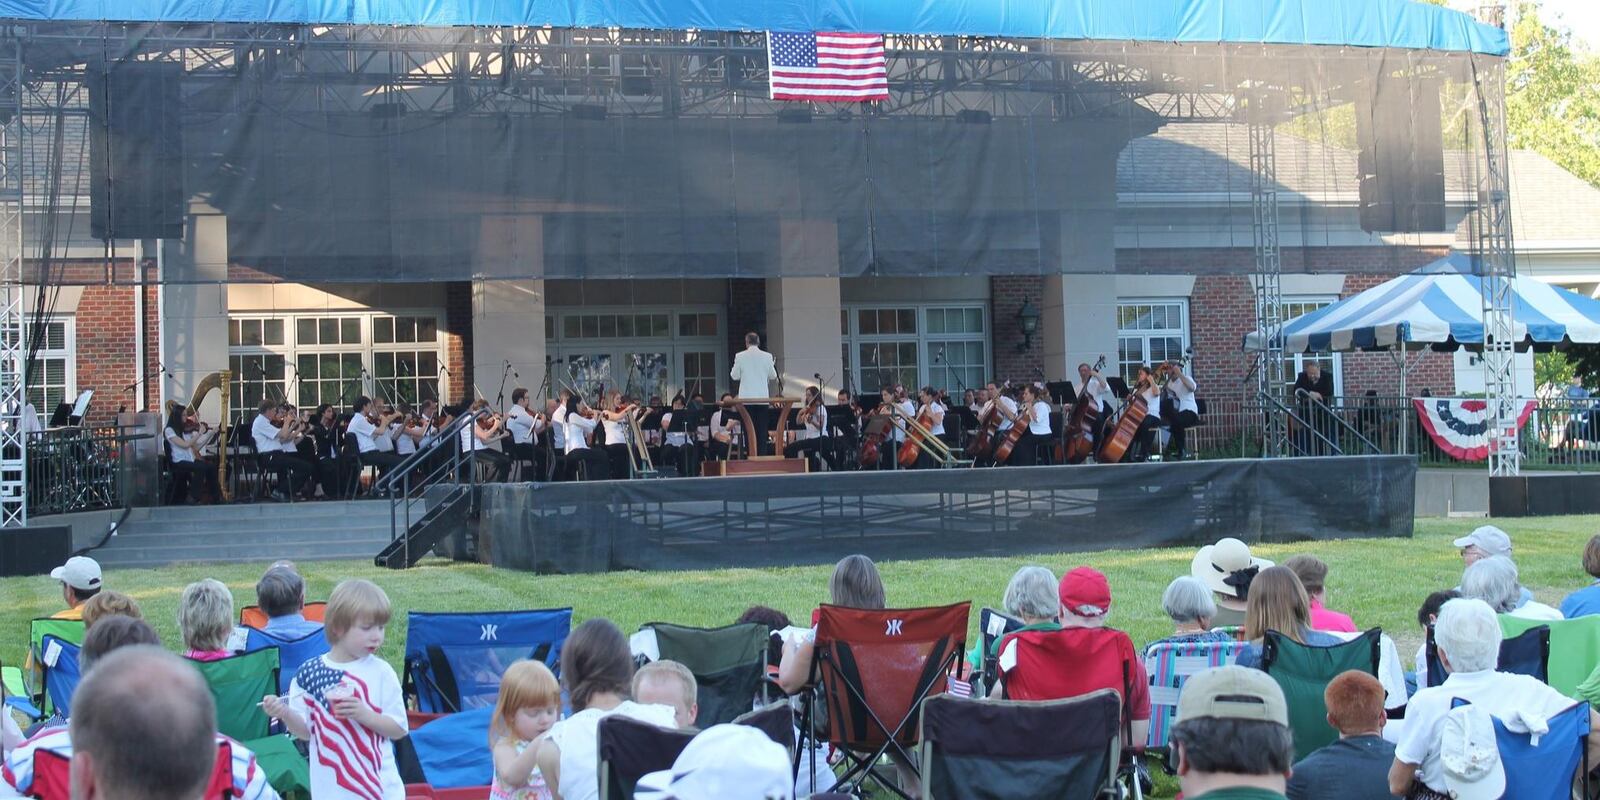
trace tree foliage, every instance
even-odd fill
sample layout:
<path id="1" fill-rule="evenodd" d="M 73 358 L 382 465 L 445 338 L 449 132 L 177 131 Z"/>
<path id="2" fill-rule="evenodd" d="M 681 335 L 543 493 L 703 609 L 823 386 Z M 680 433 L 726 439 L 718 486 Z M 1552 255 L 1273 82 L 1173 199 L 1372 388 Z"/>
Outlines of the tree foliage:
<path id="1" fill-rule="evenodd" d="M 1600 186 L 1600 58 L 1574 47 L 1570 31 L 1549 26 L 1541 19 L 1537 3 L 1525 0 L 1519 4 L 1511 34 L 1513 53 L 1508 62 L 1506 108 L 1509 143 L 1510 147 L 1535 150 L 1591 184 Z"/>

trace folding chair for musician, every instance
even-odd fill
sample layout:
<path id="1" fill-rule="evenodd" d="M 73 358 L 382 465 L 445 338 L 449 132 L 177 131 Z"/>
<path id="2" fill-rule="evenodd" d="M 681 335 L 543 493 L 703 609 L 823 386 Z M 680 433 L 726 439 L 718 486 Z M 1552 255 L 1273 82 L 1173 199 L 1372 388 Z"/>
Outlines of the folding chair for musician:
<path id="1" fill-rule="evenodd" d="M 1047 701 L 975 700 L 946 695 L 929 698 L 922 706 L 920 755 L 925 798 L 1003 797 L 1012 800 L 1053 800 L 1057 798 L 1118 799 L 1117 769 L 1121 744 L 1120 722 L 1122 701 L 1114 690 L 1102 689 L 1083 696 Z"/>
<path id="2" fill-rule="evenodd" d="M 753 700 L 763 691 L 766 658 L 770 633 L 766 626 L 753 623 L 731 625 L 717 628 L 697 628 L 657 622 L 645 624 L 630 640 L 635 653 L 651 661 L 665 659 L 683 663 L 695 677 L 698 686 L 697 699 L 699 711 L 696 725 L 702 728 L 731 721 L 751 708 Z"/>
<path id="3" fill-rule="evenodd" d="M 571 629 L 572 608 L 517 611 L 448 613 L 432 612 L 409 612 L 405 652 L 405 697 L 415 700 L 416 710 L 431 713 L 448 713 L 495 704 L 502 673 L 515 661 L 529 658 L 544 662 L 558 673 L 561 648 Z"/>
<path id="4" fill-rule="evenodd" d="M 1347 642 L 1330 646 L 1312 646 L 1299 643 L 1275 631 L 1267 631 L 1263 643 L 1262 667 L 1282 688 L 1287 702 L 1290 726 L 1294 739 L 1297 760 L 1338 739 L 1338 732 L 1327 722 L 1324 695 L 1327 685 L 1338 675 L 1349 670 L 1358 670 L 1377 677 L 1380 655 L 1380 630 L 1374 628 Z"/>
<path id="5" fill-rule="evenodd" d="M 879 762 L 887 753 L 901 768 L 916 771 L 911 752 L 919 740 L 919 709 L 924 700 L 947 690 L 950 670 L 958 664 L 964 652 L 970 602 L 948 606 L 928 608 L 868 610 L 822 605 L 819 614 L 810 684 L 820 685 L 827 709 L 826 740 L 842 752 L 847 764 L 838 781 L 839 790 L 858 789 L 870 776 L 899 797 L 911 799 L 890 777 L 879 772 Z M 815 693 L 807 694 L 802 732 L 810 730 Z"/>

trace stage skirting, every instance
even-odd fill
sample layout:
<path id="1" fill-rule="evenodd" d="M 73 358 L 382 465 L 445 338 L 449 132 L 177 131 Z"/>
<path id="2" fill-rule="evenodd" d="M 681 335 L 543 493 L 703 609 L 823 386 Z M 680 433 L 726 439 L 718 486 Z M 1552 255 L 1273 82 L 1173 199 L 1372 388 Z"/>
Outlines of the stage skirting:
<path id="1" fill-rule="evenodd" d="M 854 552 L 881 559 L 1001 556 L 1103 549 L 1201 545 L 1229 535 L 1255 543 L 1362 537 L 1409 537 L 1413 526 L 1415 459 L 1405 456 L 1348 457 L 899 472 L 881 472 L 540 484 L 502 484 L 483 487 L 478 549 L 481 559 L 499 567 L 553 573 L 772 566 L 831 562 Z"/>

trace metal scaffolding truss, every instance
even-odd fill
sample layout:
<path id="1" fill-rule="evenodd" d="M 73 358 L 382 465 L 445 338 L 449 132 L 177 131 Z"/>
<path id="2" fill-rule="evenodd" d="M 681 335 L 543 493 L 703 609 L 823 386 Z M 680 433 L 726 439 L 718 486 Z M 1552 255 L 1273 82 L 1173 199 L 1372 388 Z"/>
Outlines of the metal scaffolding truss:
<path id="1" fill-rule="evenodd" d="M 26 435 L 22 428 L 27 350 L 24 336 L 23 237 L 23 119 L 22 115 L 23 81 L 22 43 L 15 37 L 0 35 L 0 526 L 9 527 L 27 524 Z"/>
<path id="2" fill-rule="evenodd" d="M 1264 412 L 1263 457 L 1282 457 L 1288 455 L 1288 419 L 1283 410 L 1286 391 L 1282 329 L 1282 263 L 1279 245 L 1279 210 L 1276 168 L 1275 127 L 1270 123 L 1257 121 L 1249 124 L 1249 155 L 1251 174 L 1252 225 L 1255 262 L 1254 286 L 1257 327 L 1265 333 L 1266 348 L 1259 353 L 1261 360 L 1256 373 L 1258 394 Z"/>
<path id="3" fill-rule="evenodd" d="M 1478 84 L 1479 115 L 1484 147 L 1484 171 L 1480 174 L 1474 234 L 1475 257 L 1483 278 L 1483 316 L 1485 339 L 1482 353 L 1485 393 L 1489 406 L 1487 417 L 1492 425 L 1489 434 L 1489 469 L 1492 476 L 1514 476 L 1520 473 L 1519 413 L 1514 360 L 1516 339 L 1512 306 L 1516 271 L 1507 165 L 1503 75 L 1497 66 L 1494 75 Z"/>

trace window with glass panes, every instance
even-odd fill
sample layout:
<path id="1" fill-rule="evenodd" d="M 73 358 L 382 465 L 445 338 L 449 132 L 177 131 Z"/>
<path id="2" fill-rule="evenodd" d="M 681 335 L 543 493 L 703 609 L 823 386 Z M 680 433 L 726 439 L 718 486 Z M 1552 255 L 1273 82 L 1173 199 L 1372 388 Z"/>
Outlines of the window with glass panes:
<path id="1" fill-rule="evenodd" d="M 1327 353 L 1293 354 L 1285 354 L 1284 373 L 1287 385 L 1291 387 L 1307 363 L 1315 362 L 1321 364 L 1323 372 L 1332 377 L 1335 395 L 1342 394 L 1341 369 L 1341 361 L 1338 353 Z M 1318 297 L 1296 297 L 1284 298 L 1281 319 L 1287 321 L 1312 312 L 1336 302 L 1338 298 L 1333 296 L 1322 296 Z"/>
<path id="2" fill-rule="evenodd" d="M 1188 345 L 1189 337 L 1186 300 L 1150 300 L 1118 303 L 1118 374 L 1131 384 L 1136 376 L 1138 367 L 1182 358 Z"/>
<path id="3" fill-rule="evenodd" d="M 547 317 L 547 348 L 555 367 L 553 393 L 566 383 L 588 392 L 603 384 L 607 389 L 616 388 L 646 403 L 655 398 L 664 404 L 680 391 L 687 397 L 697 392 L 714 401 L 726 372 L 724 329 L 720 307 L 680 308 L 653 306 L 609 309 L 588 307 L 565 310 Z"/>
<path id="4" fill-rule="evenodd" d="M 437 320 L 434 316 L 419 315 L 415 316 L 377 316 L 372 319 L 373 341 L 373 373 L 375 395 L 391 403 L 403 401 L 415 405 L 427 399 L 439 399 L 440 370 L 439 365 Z"/>
<path id="5" fill-rule="evenodd" d="M 989 348 L 987 317 L 983 306 L 930 305 L 883 307 L 849 307 L 841 315 L 842 352 L 844 369 L 854 376 L 854 384 L 861 393 L 877 393 L 884 387 L 900 384 L 911 390 L 927 384 L 959 396 L 963 387 L 980 386 L 988 374 Z"/>
<path id="6" fill-rule="evenodd" d="M 72 319 L 64 317 L 45 320 L 41 324 L 30 319 L 27 323 L 27 336 L 39 336 L 31 366 L 26 377 L 27 402 L 32 404 L 43 420 L 48 420 L 59 403 L 73 401 L 76 395 L 74 363 L 72 353 Z"/>
<path id="7" fill-rule="evenodd" d="M 230 320 L 230 363 L 236 376 L 233 394 L 236 413 L 252 413 L 263 398 L 278 399 L 289 397 L 298 405 L 309 410 L 324 402 L 346 408 L 361 394 L 388 401 L 439 398 L 441 351 L 438 313 L 394 314 L 370 312 L 344 312 L 323 314 L 237 315 Z"/>
<path id="8" fill-rule="evenodd" d="M 958 398 L 965 389 L 983 385 L 987 375 L 987 345 L 984 309 L 977 307 L 931 307 L 924 309 L 927 359 L 927 384 L 936 389 L 943 389 Z"/>

